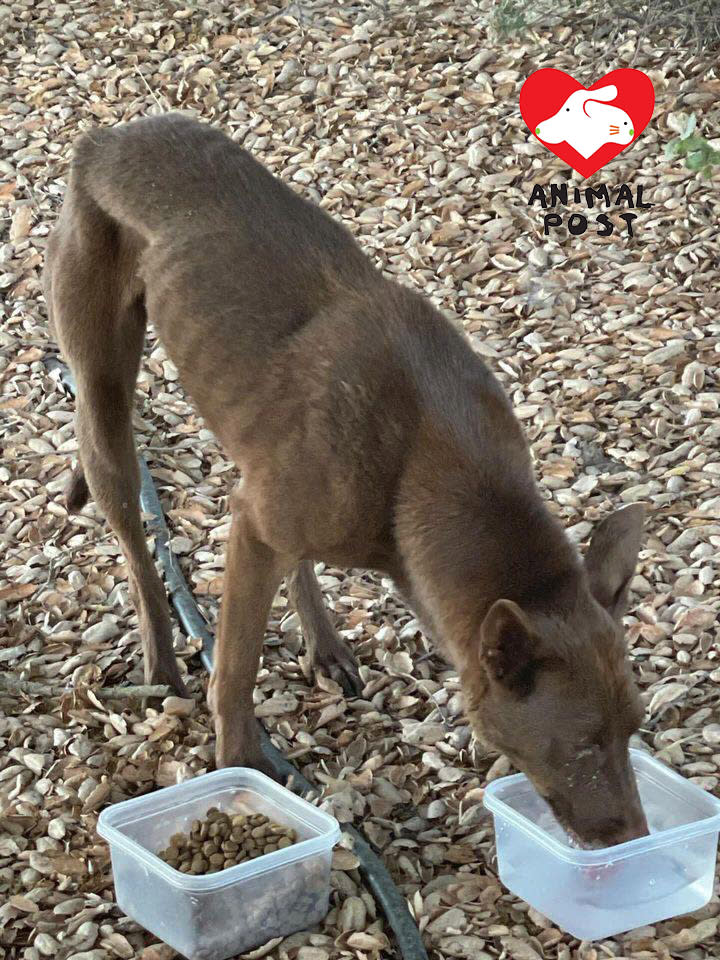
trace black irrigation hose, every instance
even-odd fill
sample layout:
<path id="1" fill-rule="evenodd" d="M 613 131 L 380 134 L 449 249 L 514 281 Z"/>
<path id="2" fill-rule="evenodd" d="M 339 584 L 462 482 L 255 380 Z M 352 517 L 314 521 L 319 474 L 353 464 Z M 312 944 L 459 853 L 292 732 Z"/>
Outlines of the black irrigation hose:
<path id="1" fill-rule="evenodd" d="M 154 539 L 156 556 L 160 563 L 172 603 L 187 634 L 202 639 L 201 659 L 208 672 L 212 669 L 214 638 L 196 603 L 169 544 L 169 533 L 164 514 L 151 474 L 143 457 L 138 457 L 141 479 L 140 503 L 142 510 L 152 516 L 146 523 Z M 391 926 L 403 960 L 428 960 L 420 933 L 408 909 L 405 899 L 397 889 L 381 859 L 374 853 L 366 839 L 353 826 L 343 825 L 342 832 L 351 838 L 354 851 L 360 862 L 360 871 Z M 299 793 L 308 794 L 317 789 L 275 748 L 265 728 L 259 723 L 262 749 L 279 775 L 290 781 Z M 44 364 L 49 371 L 58 371 L 62 382 L 76 395 L 76 386 L 70 370 L 55 357 L 45 357 Z"/>

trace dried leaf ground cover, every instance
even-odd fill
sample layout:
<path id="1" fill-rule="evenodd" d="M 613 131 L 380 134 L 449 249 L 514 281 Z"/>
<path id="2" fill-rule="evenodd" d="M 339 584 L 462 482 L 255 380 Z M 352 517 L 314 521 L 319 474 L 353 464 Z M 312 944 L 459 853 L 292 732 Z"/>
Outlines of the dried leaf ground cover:
<path id="1" fill-rule="evenodd" d="M 718 179 L 701 180 L 663 152 L 694 112 L 707 139 L 718 134 L 720 82 L 712 55 L 694 55 L 666 38 L 618 37 L 610 51 L 562 23 L 529 36 L 492 37 L 488 10 L 458 2 L 417 3 L 389 14 L 370 4 L 239 5 L 213 0 L 203 8 L 168 4 L 23 1 L 0 6 L 2 236 L 0 278 L 5 313 L 0 339 L 2 462 L 0 466 L 0 711 L 0 957 L 96 960 L 170 955 L 115 907 L 107 849 L 95 834 L 96 816 L 105 805 L 211 769 L 213 746 L 196 643 L 177 633 L 178 654 L 187 663 L 194 703 L 147 709 L 136 698 L 103 698 L 102 688 L 142 681 L 136 629 L 119 548 L 93 507 L 70 519 L 60 500 L 75 448 L 72 399 L 41 363 L 52 344 L 38 283 L 43 247 L 63 196 L 70 144 L 81 129 L 173 107 L 219 122 L 277 172 L 346 223 L 388 272 L 423 289 L 447 313 L 461 318 L 474 344 L 502 377 L 532 440 L 538 474 L 551 504 L 580 541 L 611 505 L 642 499 L 651 507 L 627 634 L 648 707 L 643 743 L 703 787 L 717 792 L 720 761 L 717 636 L 720 497 Z M 364 572 L 324 569 L 321 588 L 363 664 L 364 698 L 346 703 L 334 683 L 311 684 L 295 617 L 281 591 L 273 610 L 257 696 L 257 712 L 341 820 L 363 825 L 407 897 L 433 958 L 702 958 L 720 949 L 720 904 L 716 898 L 701 912 L 594 945 L 578 944 L 500 888 L 493 859 L 493 832 L 481 805 L 484 783 L 508 770 L 507 763 L 474 747 L 464 721 L 456 676 L 432 651 L 385 581 Z M 644 187 L 652 208 L 639 211 L 634 237 L 542 235 L 541 211 L 526 204 L 533 182 L 564 181 L 570 172 L 528 136 L 517 109 L 518 89 L 529 72 L 545 65 L 565 69 L 587 84 L 634 59 L 655 83 L 658 107 L 643 137 L 592 181 Z M 151 339 L 138 389 L 137 436 L 161 491 L 183 567 L 211 624 L 216 622 L 227 530 L 227 492 L 235 473 L 183 394 L 172 365 Z M 255 954 L 294 960 L 393 957 L 384 920 L 361 882 L 351 850 L 336 852 L 331 912 L 320 929 L 292 937 Z M 21 679 L 40 685 L 19 693 Z"/>

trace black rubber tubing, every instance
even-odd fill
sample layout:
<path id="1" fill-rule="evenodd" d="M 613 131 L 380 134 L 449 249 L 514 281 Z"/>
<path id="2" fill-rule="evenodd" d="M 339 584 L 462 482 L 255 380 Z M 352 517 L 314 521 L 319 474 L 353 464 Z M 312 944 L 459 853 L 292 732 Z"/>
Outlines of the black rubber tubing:
<path id="1" fill-rule="evenodd" d="M 154 550 L 161 567 L 173 606 L 187 635 L 200 638 L 202 642 L 200 657 L 208 672 L 212 672 L 214 637 L 200 611 L 170 546 L 168 529 L 163 509 L 149 469 L 144 459 L 140 456 L 138 460 L 141 477 L 140 505 L 144 513 L 151 517 L 145 522 L 154 539 Z M 428 960 L 420 933 L 410 913 L 405 899 L 396 887 L 382 860 L 375 854 L 367 840 L 353 826 L 341 825 L 342 832 L 352 840 L 352 847 L 360 862 L 359 870 L 382 910 L 393 931 L 402 960 Z M 301 794 L 317 793 L 317 789 L 300 772 L 273 744 L 265 728 L 258 722 L 263 751 L 281 778 L 285 779 Z M 69 368 L 53 355 L 43 359 L 48 371 L 58 371 L 61 381 L 76 395 L 75 381 Z"/>

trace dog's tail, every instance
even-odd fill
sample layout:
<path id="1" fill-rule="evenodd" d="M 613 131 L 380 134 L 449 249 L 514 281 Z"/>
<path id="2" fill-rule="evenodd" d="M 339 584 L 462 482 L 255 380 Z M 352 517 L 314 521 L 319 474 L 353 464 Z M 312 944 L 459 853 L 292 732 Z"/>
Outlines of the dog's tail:
<path id="1" fill-rule="evenodd" d="M 66 506 L 69 513 L 74 514 L 80 512 L 89 501 L 90 495 L 82 465 L 78 463 L 67 486 L 65 493 Z"/>

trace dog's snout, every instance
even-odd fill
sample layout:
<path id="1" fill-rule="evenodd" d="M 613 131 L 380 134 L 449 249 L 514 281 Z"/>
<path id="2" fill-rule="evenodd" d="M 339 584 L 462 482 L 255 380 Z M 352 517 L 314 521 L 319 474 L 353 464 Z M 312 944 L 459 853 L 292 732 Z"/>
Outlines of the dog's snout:
<path id="1" fill-rule="evenodd" d="M 636 814 L 631 820 L 629 827 L 629 834 L 626 839 L 635 839 L 649 835 L 650 831 L 646 816 L 641 805 L 639 805 Z"/>
<path id="2" fill-rule="evenodd" d="M 593 846 L 604 847 L 613 846 L 649 835 L 649 829 L 645 815 L 641 807 L 628 813 L 609 818 L 595 826 L 593 841 Z"/>
<path id="3" fill-rule="evenodd" d="M 644 835 L 648 831 L 644 831 L 636 824 L 634 825 L 624 818 L 620 818 L 607 822 L 598 832 L 598 838 L 601 842 L 603 846 L 612 846 L 623 843 Z"/>
<path id="4" fill-rule="evenodd" d="M 649 831 L 645 814 L 639 797 L 634 797 L 623 790 L 622 795 L 626 799 L 622 801 L 605 793 L 598 803 L 589 803 L 586 797 L 578 803 L 566 795 L 558 794 L 546 797 L 557 819 L 568 833 L 575 845 L 589 849 L 598 849 L 617 845 L 648 835 Z"/>

